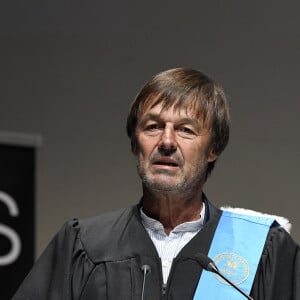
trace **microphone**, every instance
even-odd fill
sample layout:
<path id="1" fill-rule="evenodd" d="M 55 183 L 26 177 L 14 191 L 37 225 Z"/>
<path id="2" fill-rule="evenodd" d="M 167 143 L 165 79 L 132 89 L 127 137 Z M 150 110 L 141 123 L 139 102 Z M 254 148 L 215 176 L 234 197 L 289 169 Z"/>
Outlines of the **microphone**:
<path id="1" fill-rule="evenodd" d="M 238 291 L 249 300 L 254 300 L 254 299 L 241 290 L 241 289 L 228 279 L 220 272 L 214 261 L 207 256 L 201 253 L 198 253 L 194 255 L 196 260 L 202 268 L 210 272 L 212 272 L 218 275 L 229 284 Z"/>
<path id="2" fill-rule="evenodd" d="M 143 278 L 142 289 L 141 300 L 145 299 L 144 298 L 145 283 L 146 281 L 146 275 L 151 272 L 151 267 L 148 265 L 143 265 L 142 264 L 141 269 L 143 273 Z"/>

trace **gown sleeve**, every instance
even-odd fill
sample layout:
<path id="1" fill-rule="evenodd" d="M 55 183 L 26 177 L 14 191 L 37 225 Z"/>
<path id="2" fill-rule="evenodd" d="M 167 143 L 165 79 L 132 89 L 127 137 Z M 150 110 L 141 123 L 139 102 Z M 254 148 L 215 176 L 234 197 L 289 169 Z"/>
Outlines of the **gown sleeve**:
<path id="1" fill-rule="evenodd" d="M 299 247 L 290 236 L 283 228 L 272 228 L 269 233 L 266 243 L 256 275 L 251 294 L 255 300 L 292 300 L 300 299 L 300 251 Z"/>
<path id="2" fill-rule="evenodd" d="M 76 299 L 75 295 L 79 297 L 81 291 L 94 267 L 94 265 L 87 256 L 81 243 L 79 236 L 78 220 L 73 220 L 66 223 L 51 241 L 45 250 L 23 282 L 14 296 L 11 300 L 36 300 L 41 299 L 54 300 L 67 300 Z"/>

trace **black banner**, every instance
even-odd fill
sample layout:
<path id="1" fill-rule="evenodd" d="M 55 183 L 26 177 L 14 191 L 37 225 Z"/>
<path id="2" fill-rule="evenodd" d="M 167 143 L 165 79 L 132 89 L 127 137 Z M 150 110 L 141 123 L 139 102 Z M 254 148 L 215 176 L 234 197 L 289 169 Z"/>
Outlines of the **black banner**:
<path id="1" fill-rule="evenodd" d="M 34 194 L 35 188 L 34 184 L 35 180 L 35 147 L 12 145 L 0 144 L 0 283 L 0 296 L 1 300 L 9 300 L 13 295 L 33 264 L 34 260 L 35 232 L 35 203 Z"/>

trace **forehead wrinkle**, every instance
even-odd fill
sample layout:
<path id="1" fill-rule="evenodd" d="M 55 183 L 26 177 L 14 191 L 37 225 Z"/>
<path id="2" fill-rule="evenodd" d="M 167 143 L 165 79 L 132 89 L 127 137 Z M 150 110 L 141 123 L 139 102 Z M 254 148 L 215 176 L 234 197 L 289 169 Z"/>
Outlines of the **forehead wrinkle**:
<path id="1" fill-rule="evenodd" d="M 183 109 L 185 110 L 186 114 L 197 119 L 203 127 L 210 128 L 212 125 L 211 106 L 208 99 L 203 95 L 196 94 L 194 90 L 180 95 L 173 95 L 169 95 L 164 91 L 160 92 L 154 93 L 148 97 L 139 109 L 139 115 L 138 119 L 142 118 L 145 113 L 153 108 L 157 105 L 161 104 L 162 107 L 161 112 L 165 111 L 172 108 L 174 112 L 179 112 Z"/>

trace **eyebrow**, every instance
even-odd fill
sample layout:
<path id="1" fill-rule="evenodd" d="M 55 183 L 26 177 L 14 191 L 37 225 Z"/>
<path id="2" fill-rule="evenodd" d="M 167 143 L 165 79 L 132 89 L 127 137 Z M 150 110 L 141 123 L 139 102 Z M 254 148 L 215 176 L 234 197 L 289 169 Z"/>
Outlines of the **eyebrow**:
<path id="1" fill-rule="evenodd" d="M 159 114 L 158 114 L 149 113 L 145 115 L 141 118 L 139 123 L 142 124 L 143 124 L 148 121 L 150 120 L 154 120 L 158 121 L 161 120 L 161 119 Z"/>

